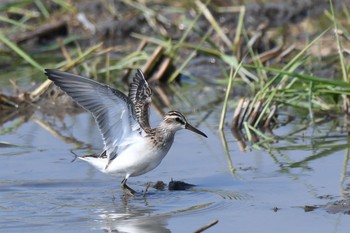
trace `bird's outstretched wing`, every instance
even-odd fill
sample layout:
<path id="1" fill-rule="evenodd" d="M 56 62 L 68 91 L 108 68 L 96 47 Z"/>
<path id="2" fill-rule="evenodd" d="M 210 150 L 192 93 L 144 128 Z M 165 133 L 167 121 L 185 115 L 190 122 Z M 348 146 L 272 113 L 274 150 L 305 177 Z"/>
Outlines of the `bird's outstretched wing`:
<path id="1" fill-rule="evenodd" d="M 118 152 L 118 147 L 122 141 L 133 133 L 139 133 L 140 129 L 140 126 L 135 116 L 133 106 L 127 96 L 119 91 L 90 79 L 70 73 L 51 69 L 46 69 L 46 74 L 51 81 L 52 81 L 72 98 L 76 102 L 85 109 L 91 112 L 97 123 L 102 136 L 109 161 L 115 158 Z"/>
<path id="2" fill-rule="evenodd" d="M 147 133 L 151 132 L 151 128 L 149 122 L 149 109 L 151 102 L 152 96 L 152 92 L 144 76 L 144 75 L 140 69 L 138 69 L 129 88 L 129 98 L 133 104 L 136 117 L 137 120 L 143 130 Z"/>

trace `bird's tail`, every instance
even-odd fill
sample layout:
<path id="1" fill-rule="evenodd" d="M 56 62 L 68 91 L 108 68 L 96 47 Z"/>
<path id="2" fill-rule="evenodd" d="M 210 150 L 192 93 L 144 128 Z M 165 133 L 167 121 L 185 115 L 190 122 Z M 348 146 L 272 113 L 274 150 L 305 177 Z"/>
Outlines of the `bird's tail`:
<path id="1" fill-rule="evenodd" d="M 84 155 L 80 156 L 75 153 L 72 150 L 71 153 L 75 156 L 72 162 L 74 162 L 77 158 L 85 161 L 89 163 L 99 170 L 104 173 L 107 171 L 105 170 L 108 159 L 104 156 L 98 155 L 92 154 L 94 155 Z"/>

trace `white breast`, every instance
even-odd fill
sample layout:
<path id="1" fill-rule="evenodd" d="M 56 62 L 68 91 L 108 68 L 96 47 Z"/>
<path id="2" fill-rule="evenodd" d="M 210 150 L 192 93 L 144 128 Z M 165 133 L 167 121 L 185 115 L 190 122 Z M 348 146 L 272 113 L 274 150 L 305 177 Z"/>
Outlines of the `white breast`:
<path id="1" fill-rule="evenodd" d="M 150 143 L 148 138 L 143 137 L 139 135 L 135 135 L 124 142 L 129 145 L 114 159 L 108 167 L 105 172 L 114 175 L 121 174 L 127 177 L 132 176 L 138 176 L 148 172 L 152 170 L 158 166 L 169 150 L 172 144 L 173 140 L 169 140 L 166 145 L 162 147 L 156 146 L 152 143 Z"/>

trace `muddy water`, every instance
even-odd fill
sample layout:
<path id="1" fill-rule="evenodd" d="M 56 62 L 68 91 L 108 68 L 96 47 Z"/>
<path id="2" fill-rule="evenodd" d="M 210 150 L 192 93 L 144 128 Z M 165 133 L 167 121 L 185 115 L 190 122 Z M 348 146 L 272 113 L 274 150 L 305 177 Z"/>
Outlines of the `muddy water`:
<path id="1" fill-rule="evenodd" d="M 80 154 L 100 151 L 102 143 L 95 125 L 89 114 L 83 113 L 58 119 L 54 117 L 38 113 L 25 123 L 21 123 L 19 118 L 0 127 L 1 132 L 0 141 L 12 144 L 10 145 L 1 144 L 0 157 L 0 226 L 2 232 L 106 232 L 191 232 L 214 220 L 220 222 L 205 232 L 347 232 L 350 228 L 349 215 L 342 213 L 329 213 L 324 205 L 346 197 L 349 180 L 347 153 L 347 137 L 340 133 L 328 134 L 333 124 L 326 124 L 316 130 L 311 128 L 296 135 L 294 139 L 289 141 L 282 140 L 274 145 L 278 150 L 256 150 L 244 152 L 240 151 L 237 141 L 228 129 L 224 131 L 224 140 L 217 130 L 221 105 L 211 106 L 207 110 L 199 111 L 196 107 L 196 102 L 209 94 L 195 94 L 199 91 L 190 85 L 182 89 L 174 87 L 175 92 L 183 92 L 183 96 L 172 100 L 175 109 L 181 109 L 187 113 L 189 121 L 208 135 L 206 139 L 184 130 L 178 133 L 173 147 L 160 166 L 151 172 L 139 177 L 130 178 L 129 185 L 141 192 L 147 182 L 161 180 L 168 183 L 172 178 L 196 185 L 188 191 L 158 191 L 152 188 L 144 198 L 141 194 L 133 198 L 126 199 L 119 187 L 121 179 L 102 174 L 83 161 L 72 162 L 71 148 Z M 298 122 L 291 124 L 275 131 L 276 135 L 285 135 L 299 127 Z M 151 123 L 155 125 L 161 119 L 153 108 Z M 304 212 L 305 205 L 321 207 L 313 211 Z M 304 149 L 303 145 L 313 145 Z M 228 150 L 223 146 L 227 142 Z"/>

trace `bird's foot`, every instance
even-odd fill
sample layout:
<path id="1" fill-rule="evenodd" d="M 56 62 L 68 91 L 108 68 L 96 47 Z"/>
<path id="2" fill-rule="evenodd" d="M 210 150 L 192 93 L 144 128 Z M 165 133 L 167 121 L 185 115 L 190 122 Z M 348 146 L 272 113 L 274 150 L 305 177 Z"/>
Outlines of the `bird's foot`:
<path id="1" fill-rule="evenodd" d="M 129 187 L 126 183 L 126 179 L 124 179 L 121 184 L 121 186 L 123 190 L 125 193 L 126 194 L 130 196 L 134 196 L 136 193 L 136 191 Z"/>

